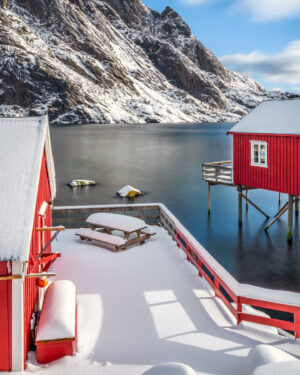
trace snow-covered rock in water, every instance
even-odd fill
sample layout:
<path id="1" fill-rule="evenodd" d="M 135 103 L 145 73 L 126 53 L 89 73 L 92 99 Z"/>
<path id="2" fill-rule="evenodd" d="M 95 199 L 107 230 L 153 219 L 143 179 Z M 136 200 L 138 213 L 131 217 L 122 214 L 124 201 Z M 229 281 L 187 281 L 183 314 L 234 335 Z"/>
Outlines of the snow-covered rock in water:
<path id="1" fill-rule="evenodd" d="M 59 280 L 61 281 L 56 281 L 49 285 L 46 291 L 44 299 L 42 311 L 37 331 L 36 341 L 56 340 L 58 339 L 75 338 L 75 326 L 76 304 L 76 289 L 73 283 L 68 280 Z"/>
<path id="2" fill-rule="evenodd" d="M 94 185 L 96 184 L 95 181 L 90 180 L 76 179 L 74 180 L 73 180 L 69 183 L 67 184 L 71 187 L 75 187 L 84 186 Z"/>
<path id="3" fill-rule="evenodd" d="M 237 121 L 264 99 L 292 97 L 292 94 L 276 92 L 271 93 L 246 76 L 228 71 L 214 55 L 192 34 L 190 29 L 176 12 L 168 6 L 161 14 L 150 9 L 140 0 L 10 0 L 0 4 L 0 61 L 0 83 L 0 116 L 17 116 L 40 115 L 48 112 L 52 124 L 110 123 L 197 122 Z"/>
<path id="4" fill-rule="evenodd" d="M 181 363 L 171 362 L 170 363 L 166 363 L 155 366 L 143 373 L 142 375 L 196 375 L 195 371 L 189 366 Z"/>
<path id="5" fill-rule="evenodd" d="M 271 345 L 267 345 L 261 344 L 263 345 L 258 345 L 252 348 L 249 353 L 245 361 L 245 367 L 244 374 L 252 375 L 257 367 L 266 365 L 266 364 L 282 362 L 295 361 L 296 358 L 289 354 L 275 347 L 269 346 Z"/>
<path id="6" fill-rule="evenodd" d="M 142 192 L 139 190 L 135 188 L 130 185 L 127 185 L 125 186 L 116 193 L 121 197 L 123 197 L 134 198 L 134 197 L 142 195 Z"/>

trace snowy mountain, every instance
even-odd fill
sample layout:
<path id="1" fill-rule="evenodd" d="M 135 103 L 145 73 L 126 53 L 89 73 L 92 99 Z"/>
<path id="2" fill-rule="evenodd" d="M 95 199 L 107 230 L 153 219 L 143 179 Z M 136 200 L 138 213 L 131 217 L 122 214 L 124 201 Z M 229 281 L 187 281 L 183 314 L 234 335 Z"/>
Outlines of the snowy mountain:
<path id="1" fill-rule="evenodd" d="M 206 47 L 195 38 L 188 26 L 176 12 L 168 7 L 160 14 L 150 9 L 140 0 L 0 0 L 0 69 L 1 73 L 0 100 L 0 116 L 14 116 L 39 115 L 48 112 L 52 124 L 75 123 L 112 123 L 236 121 L 263 100 L 274 98 L 288 98 L 296 95 L 277 92 L 268 92 L 257 83 L 246 76 L 228 71 Z"/>

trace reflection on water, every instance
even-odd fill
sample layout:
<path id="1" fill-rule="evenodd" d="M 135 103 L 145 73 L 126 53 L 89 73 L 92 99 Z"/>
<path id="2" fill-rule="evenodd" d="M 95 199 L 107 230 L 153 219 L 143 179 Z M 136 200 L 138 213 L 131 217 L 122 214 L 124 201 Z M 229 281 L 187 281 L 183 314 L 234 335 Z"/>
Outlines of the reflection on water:
<path id="1" fill-rule="evenodd" d="M 207 214 L 207 184 L 201 180 L 201 163 L 205 162 L 231 159 L 231 136 L 226 136 L 226 131 L 232 126 L 228 125 L 164 125 L 108 126 L 84 126 L 52 127 L 51 132 L 57 178 L 58 195 L 56 205 L 109 204 L 128 203 L 127 199 L 121 199 L 114 193 L 128 183 L 147 193 L 143 196 L 135 199 L 134 203 L 153 202 L 163 202 L 222 265 L 240 281 L 262 286 L 300 291 L 299 222 L 295 220 L 295 233 L 293 245 L 288 245 L 286 239 L 286 214 L 265 233 L 263 229 L 266 223 L 265 217 L 249 205 L 249 211 L 243 210 L 243 225 L 240 229 L 237 222 L 237 193 L 233 188 L 221 186 L 212 186 L 212 210 L 210 219 Z M 249 191 L 249 197 L 271 216 L 277 212 L 279 206 L 277 193 L 260 190 Z M 67 183 L 76 178 L 96 180 L 97 185 L 81 188 L 68 188 Z M 287 196 L 282 195 L 282 205 L 286 202 Z"/>

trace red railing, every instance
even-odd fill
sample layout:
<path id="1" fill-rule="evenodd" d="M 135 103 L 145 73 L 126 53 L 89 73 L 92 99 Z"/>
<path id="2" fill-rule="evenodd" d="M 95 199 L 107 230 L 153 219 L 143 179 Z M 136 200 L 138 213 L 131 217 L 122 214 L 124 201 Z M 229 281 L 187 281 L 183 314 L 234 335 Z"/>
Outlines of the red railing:
<path id="1" fill-rule="evenodd" d="M 176 238 L 177 246 L 183 250 L 186 253 L 188 261 L 192 262 L 197 269 L 200 277 L 204 277 L 206 281 L 210 284 L 214 291 L 217 298 L 220 298 L 231 313 L 236 319 L 238 324 L 244 321 L 270 326 L 289 331 L 293 331 L 295 338 L 300 338 L 300 307 L 262 300 L 245 297 L 237 295 L 231 289 L 214 270 L 206 260 L 201 255 L 195 246 L 176 228 Z M 286 312 L 294 315 L 294 322 L 260 316 L 242 312 L 242 306 L 243 304 L 275 311 Z M 232 304 L 233 301 L 235 305 Z"/>

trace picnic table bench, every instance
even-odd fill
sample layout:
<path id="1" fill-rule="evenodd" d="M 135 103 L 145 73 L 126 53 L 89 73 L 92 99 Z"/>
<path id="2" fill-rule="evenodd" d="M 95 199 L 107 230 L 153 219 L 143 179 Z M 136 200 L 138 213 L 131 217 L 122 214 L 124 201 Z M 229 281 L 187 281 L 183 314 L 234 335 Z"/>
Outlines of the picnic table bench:
<path id="1" fill-rule="evenodd" d="M 141 219 L 125 215 L 106 213 L 96 213 L 89 216 L 86 221 L 91 225 L 91 229 L 84 228 L 77 231 L 76 234 L 83 240 L 92 240 L 114 246 L 116 250 L 124 250 L 129 246 L 138 243 L 142 244 L 153 235 L 155 234 L 149 226 Z M 114 231 L 119 231 L 124 235 L 124 239 L 111 233 Z M 131 235 L 135 235 L 134 239 Z"/>
<path id="2" fill-rule="evenodd" d="M 77 229 L 76 235 L 80 237 L 81 241 L 85 239 L 89 241 L 93 240 L 101 243 L 110 245 L 114 246 L 116 250 L 121 250 L 125 249 L 125 244 L 126 244 L 125 240 L 118 236 L 113 235 L 99 232 L 88 228 L 82 228 L 78 230 Z"/>

